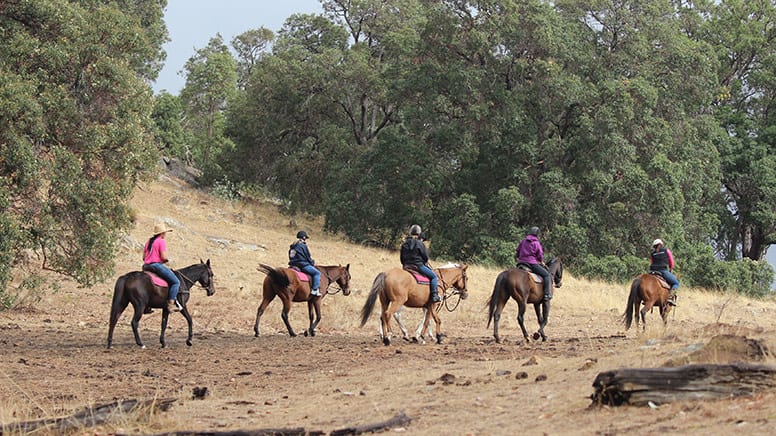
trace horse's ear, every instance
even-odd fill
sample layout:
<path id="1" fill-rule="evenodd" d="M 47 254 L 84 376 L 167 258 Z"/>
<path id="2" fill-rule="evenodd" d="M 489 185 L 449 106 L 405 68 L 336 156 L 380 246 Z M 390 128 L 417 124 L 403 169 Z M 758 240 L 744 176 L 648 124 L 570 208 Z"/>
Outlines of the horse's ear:
<path id="1" fill-rule="evenodd" d="M 210 260 L 209 258 L 206 262 L 207 265 L 210 266 Z"/>
<path id="2" fill-rule="evenodd" d="M 200 261 L 201 265 L 203 263 L 205 263 L 200 257 Z"/>
<path id="3" fill-rule="evenodd" d="M 350 264 L 347 264 L 345 268 L 345 269 L 349 271 L 349 268 Z"/>

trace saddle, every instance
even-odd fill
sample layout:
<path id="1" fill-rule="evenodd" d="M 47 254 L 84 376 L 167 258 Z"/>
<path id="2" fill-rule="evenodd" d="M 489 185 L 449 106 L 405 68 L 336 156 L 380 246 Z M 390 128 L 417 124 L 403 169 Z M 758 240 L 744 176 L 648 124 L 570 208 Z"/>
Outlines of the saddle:
<path id="1" fill-rule="evenodd" d="M 524 263 L 518 263 L 517 268 L 525 271 L 529 273 L 534 282 L 539 284 L 543 283 L 543 281 L 542 277 L 532 272 L 530 266 Z"/>
<path id="2" fill-rule="evenodd" d="M 154 285 L 162 287 L 168 287 L 169 285 L 166 280 L 165 280 L 153 272 L 149 270 L 146 269 L 146 265 L 143 265 L 142 270 L 142 271 L 150 277 Z"/>
<path id="3" fill-rule="evenodd" d="M 670 286 L 663 276 L 661 272 L 659 271 L 649 271 L 649 274 L 654 276 L 654 277 L 658 279 L 658 281 L 662 288 L 670 290 Z"/>
<path id="4" fill-rule="evenodd" d="M 418 284 L 425 285 L 430 285 L 430 279 L 424 275 L 417 271 L 414 265 L 407 265 L 402 268 L 412 275 Z"/>
<path id="5" fill-rule="evenodd" d="M 299 267 L 294 266 L 290 266 L 289 269 L 293 270 L 296 274 L 299 280 L 303 282 L 308 282 L 309 280 L 309 275 L 308 275 L 299 269 Z"/>

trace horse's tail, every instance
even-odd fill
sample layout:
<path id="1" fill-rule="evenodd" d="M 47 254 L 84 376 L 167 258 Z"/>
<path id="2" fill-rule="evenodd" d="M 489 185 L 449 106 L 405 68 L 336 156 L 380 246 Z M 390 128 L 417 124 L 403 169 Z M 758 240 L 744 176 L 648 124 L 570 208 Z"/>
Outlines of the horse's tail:
<path id="1" fill-rule="evenodd" d="M 636 313 L 638 309 L 638 291 L 640 286 L 641 280 L 640 278 L 636 278 L 633 282 L 631 288 L 628 298 L 625 312 L 623 315 L 623 321 L 625 325 L 626 330 L 630 328 L 632 324 L 633 318 Z"/>
<path id="2" fill-rule="evenodd" d="M 257 269 L 261 272 L 267 275 L 270 279 L 277 287 L 281 288 L 285 288 L 290 285 L 290 281 L 287 275 L 276 269 L 268 265 L 264 264 L 260 264 Z"/>
<path id="3" fill-rule="evenodd" d="M 497 277 L 492 294 L 487 303 L 485 304 L 489 307 L 489 311 L 487 328 L 489 328 L 494 318 L 495 313 L 498 303 L 501 291 L 506 275 L 503 271 Z"/>
<path id="4" fill-rule="evenodd" d="M 385 285 L 385 280 L 386 276 L 385 272 L 381 272 L 375 279 L 372 286 L 371 290 L 363 307 L 361 311 L 361 322 L 360 326 L 363 327 L 366 323 L 370 317 L 380 292 L 384 289 Z"/>

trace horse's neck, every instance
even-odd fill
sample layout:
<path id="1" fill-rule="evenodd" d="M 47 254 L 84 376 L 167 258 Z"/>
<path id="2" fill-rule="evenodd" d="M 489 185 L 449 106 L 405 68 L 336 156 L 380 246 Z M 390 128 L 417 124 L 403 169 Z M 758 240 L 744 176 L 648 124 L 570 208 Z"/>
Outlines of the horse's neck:
<path id="1" fill-rule="evenodd" d="M 444 281 L 446 286 L 450 285 L 456 282 L 459 277 L 463 272 L 458 268 L 441 268 L 438 269 L 441 281 Z"/>
<path id="2" fill-rule="evenodd" d="M 180 288 L 187 290 L 199 279 L 200 273 L 199 269 L 199 265 L 194 265 L 175 271 L 175 272 L 179 279 L 180 283 Z"/>

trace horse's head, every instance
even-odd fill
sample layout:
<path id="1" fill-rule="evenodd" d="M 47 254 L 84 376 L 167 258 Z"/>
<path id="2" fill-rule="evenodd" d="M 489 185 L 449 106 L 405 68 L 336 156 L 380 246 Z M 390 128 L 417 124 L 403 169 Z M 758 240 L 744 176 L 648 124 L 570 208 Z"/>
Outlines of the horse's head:
<path id="1" fill-rule="evenodd" d="M 206 290 L 208 296 L 212 296 L 215 292 L 214 281 L 214 275 L 211 268 L 210 259 L 206 261 L 207 262 L 200 260 L 201 265 L 206 266 L 203 268 L 196 281 L 198 281 Z"/>
<path id="2" fill-rule="evenodd" d="M 343 295 L 348 296 L 351 292 L 349 288 L 349 284 L 351 277 L 349 270 L 349 263 L 346 267 L 338 266 L 337 268 L 338 274 L 335 280 L 336 282 L 343 291 Z"/>
<path id="3" fill-rule="evenodd" d="M 554 285 L 556 288 L 560 288 L 562 285 L 563 268 L 562 263 L 559 258 L 555 257 L 549 261 L 548 266 L 549 272 L 553 279 Z"/>
<path id="4" fill-rule="evenodd" d="M 455 264 L 453 265 L 439 268 L 443 282 L 445 287 L 452 287 L 456 293 L 460 295 L 462 300 L 468 298 L 467 277 L 467 271 L 468 265 L 463 265 Z"/>

